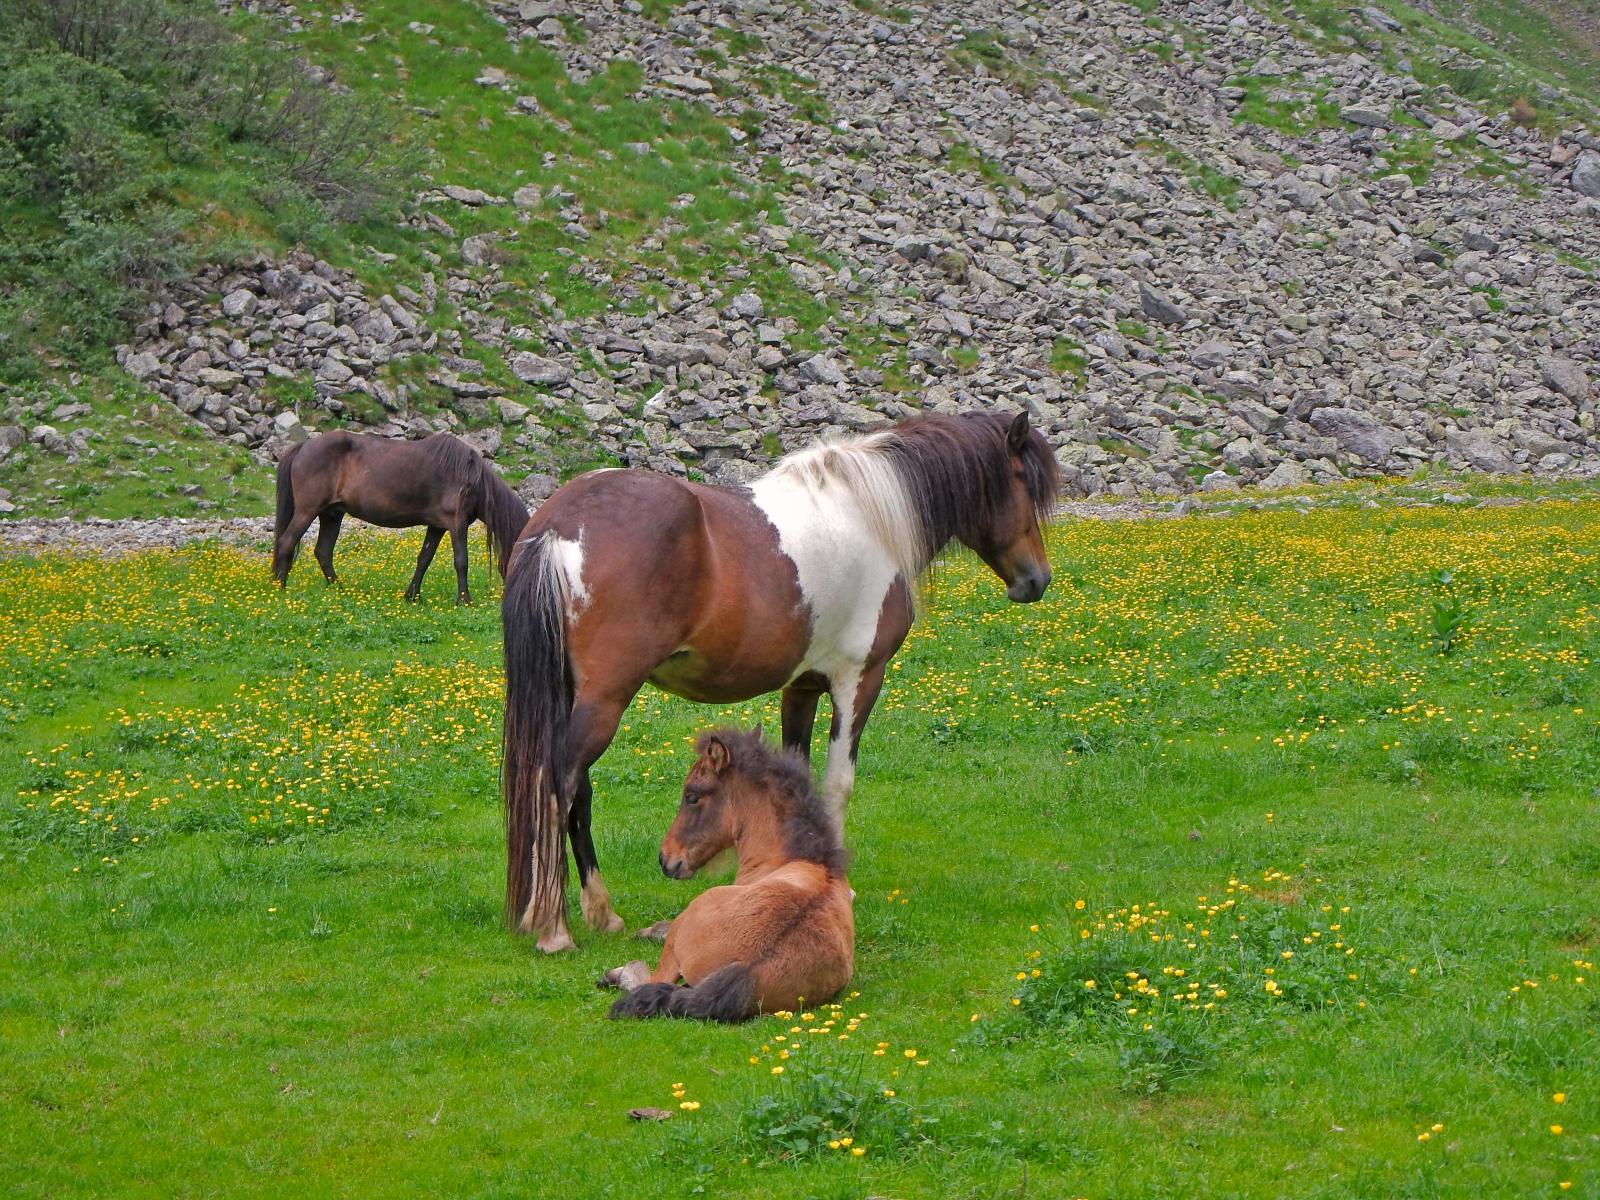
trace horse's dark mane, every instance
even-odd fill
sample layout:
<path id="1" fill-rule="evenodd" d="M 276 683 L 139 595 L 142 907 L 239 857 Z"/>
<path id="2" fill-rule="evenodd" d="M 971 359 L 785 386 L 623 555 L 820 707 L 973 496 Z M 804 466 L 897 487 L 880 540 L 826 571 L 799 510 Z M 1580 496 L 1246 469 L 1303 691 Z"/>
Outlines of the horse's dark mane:
<path id="1" fill-rule="evenodd" d="M 528 519 L 528 510 L 516 493 L 475 449 L 449 433 L 437 433 L 421 441 L 418 446 L 441 477 L 477 484 L 480 496 L 480 511 L 475 515 L 484 523 L 491 552 L 496 558 L 502 578 L 506 573 L 511 552 Z"/>
<path id="2" fill-rule="evenodd" d="M 902 481 L 909 503 L 922 520 L 927 560 L 931 560 L 950 540 L 974 534 L 990 525 L 1009 502 L 1012 479 L 1007 435 L 1013 416 L 994 412 L 970 412 L 956 416 L 934 415 L 909 419 L 889 428 L 873 448 L 888 458 Z M 1038 430 L 1032 427 L 1020 455 L 1026 488 L 1041 526 L 1050 515 L 1061 489 L 1060 471 L 1049 444 Z"/>
<path id="3" fill-rule="evenodd" d="M 809 768 L 797 755 L 766 745 L 758 731 L 745 732 L 726 728 L 701 734 L 697 748 L 702 756 L 710 739 L 717 739 L 729 750 L 731 768 L 753 784 L 772 794 L 782 816 L 782 833 L 785 852 L 795 859 L 820 863 L 830 875 L 843 876 L 849 859 L 822 798 L 817 792 Z"/>

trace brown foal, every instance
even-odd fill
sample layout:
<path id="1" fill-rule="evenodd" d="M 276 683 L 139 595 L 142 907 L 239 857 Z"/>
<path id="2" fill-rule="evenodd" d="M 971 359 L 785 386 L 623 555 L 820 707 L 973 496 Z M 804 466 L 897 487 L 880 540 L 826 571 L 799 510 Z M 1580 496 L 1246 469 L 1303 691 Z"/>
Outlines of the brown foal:
<path id="1" fill-rule="evenodd" d="M 759 734 L 727 730 L 701 735 L 697 760 L 686 779 L 679 811 L 663 842 L 660 859 L 664 873 L 685 880 L 730 845 L 738 856 L 738 872 L 732 884 L 703 891 L 671 924 L 655 972 L 639 960 L 607 973 L 600 983 L 627 990 L 611 1009 L 611 1017 L 671 1016 L 739 1023 L 763 1012 L 790 1011 L 832 999 L 849 981 L 853 967 L 854 925 L 844 852 L 835 826 L 801 758 L 764 746 Z"/>

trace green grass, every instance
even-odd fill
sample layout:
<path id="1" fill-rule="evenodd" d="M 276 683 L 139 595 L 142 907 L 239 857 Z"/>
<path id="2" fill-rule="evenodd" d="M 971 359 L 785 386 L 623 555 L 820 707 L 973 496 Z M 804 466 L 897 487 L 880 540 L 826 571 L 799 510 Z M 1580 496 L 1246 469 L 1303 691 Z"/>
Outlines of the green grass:
<path id="1" fill-rule="evenodd" d="M 340 585 L 326 589 L 302 560 L 285 595 L 269 586 L 264 553 L 209 546 L 116 559 L 0 557 L 0 1148 L 14 1195 L 268 1195 L 506 1194 L 803 1196 L 1226 1195 L 1396 1196 L 1588 1195 L 1597 1185 L 1599 1002 L 1590 964 L 1600 934 L 1596 818 L 1600 504 L 1591 485 L 1562 500 L 1495 508 L 1406 506 L 1416 494 L 1479 494 L 1453 480 L 1429 480 L 1397 490 L 1350 489 L 1328 508 L 1147 521 L 1061 524 L 1051 535 L 1056 582 L 1039 606 L 1009 607 L 987 571 L 965 558 L 943 565 L 866 736 L 850 824 L 858 933 L 856 979 L 839 1012 L 737 1028 L 607 1024 L 593 978 L 640 950 L 631 940 L 582 934 L 576 953 L 549 961 L 499 929 L 498 614 L 476 547 L 473 608 L 456 609 L 441 566 L 414 607 L 399 600 L 419 539 L 354 530 L 342 542 Z M 699 728 L 716 720 L 777 727 L 773 700 L 710 710 L 645 692 L 595 774 L 598 849 L 618 908 L 634 926 L 674 913 L 698 887 L 664 880 L 653 863 Z M 1465 620 L 1443 648 L 1432 613 L 1457 602 Z M 629 1123 L 635 1105 L 676 1111 L 664 1125 Z"/>
<path id="2" fill-rule="evenodd" d="M 44 401 L 48 406 L 42 415 L 24 420 L 25 428 L 48 422 L 65 437 L 80 429 L 92 433 L 87 449 L 74 464 L 33 444 L 17 449 L 0 464 L 0 486 L 12 492 L 17 517 L 118 517 L 259 515 L 272 509 L 273 468 L 255 462 L 242 447 L 221 440 L 167 402 L 125 377 L 107 382 L 92 379 L 74 388 L 43 384 L 15 388 L 12 397 L 30 403 Z M 65 404 L 88 404 L 91 412 L 62 420 L 53 420 L 51 410 Z"/>
<path id="3" fill-rule="evenodd" d="M 1426 8 L 1392 0 L 1383 0 L 1374 6 L 1402 23 L 1399 33 L 1378 29 L 1357 16 L 1357 9 L 1323 0 L 1262 0 L 1261 7 L 1315 42 L 1343 49 L 1358 46 L 1393 65 L 1404 58 L 1413 76 L 1431 88 L 1444 88 L 1493 112 L 1507 112 L 1520 103 L 1533 102 L 1533 120 L 1548 134 L 1577 122 L 1593 126 L 1600 118 L 1600 44 L 1596 39 L 1597 12 L 1591 0 L 1572 5 L 1511 0 L 1452 0 Z M 1557 95 L 1541 95 L 1540 84 L 1560 89 Z"/>

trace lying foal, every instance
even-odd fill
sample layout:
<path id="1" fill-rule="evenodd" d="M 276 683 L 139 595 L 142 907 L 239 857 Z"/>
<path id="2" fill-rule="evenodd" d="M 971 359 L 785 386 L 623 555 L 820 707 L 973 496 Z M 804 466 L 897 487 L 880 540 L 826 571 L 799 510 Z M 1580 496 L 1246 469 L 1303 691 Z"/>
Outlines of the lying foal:
<path id="1" fill-rule="evenodd" d="M 664 840 L 659 860 L 666 875 L 684 880 L 731 845 L 740 863 L 734 883 L 705 890 L 671 923 L 657 969 L 637 960 L 607 973 L 600 983 L 627 991 L 611 1008 L 610 1017 L 677 1016 L 737 1023 L 763 1012 L 791 1010 L 832 999 L 850 979 L 853 967 L 854 928 L 850 889 L 844 874 L 845 854 L 827 809 L 816 792 L 807 766 L 797 757 L 766 747 L 757 733 L 719 732 L 703 734 L 697 745 L 699 756 L 686 781 L 679 811 Z"/>

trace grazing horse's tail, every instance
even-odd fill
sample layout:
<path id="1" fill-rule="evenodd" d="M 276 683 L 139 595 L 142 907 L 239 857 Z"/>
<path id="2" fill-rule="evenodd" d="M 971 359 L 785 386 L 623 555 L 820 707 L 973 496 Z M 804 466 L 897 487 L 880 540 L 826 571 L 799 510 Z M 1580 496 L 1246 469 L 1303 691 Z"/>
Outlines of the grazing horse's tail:
<path id="1" fill-rule="evenodd" d="M 751 969 L 742 963 L 733 963 L 714 971 L 696 986 L 682 987 L 666 983 L 645 983 L 617 1000 L 608 1013 L 611 1018 L 643 1018 L 664 1016 L 734 1023 L 746 1021 L 758 1015 L 760 1006 Z"/>
<path id="2" fill-rule="evenodd" d="M 295 507 L 291 471 L 293 461 L 305 442 L 291 444 L 283 453 L 278 463 L 276 475 L 276 501 L 274 535 L 274 573 L 281 581 L 285 579 L 293 560 L 295 547 L 290 549 L 286 556 L 278 544 L 292 520 Z"/>
<path id="3" fill-rule="evenodd" d="M 545 533 L 519 542 L 507 574 L 502 604 L 506 687 L 502 776 L 508 856 L 505 914 L 508 925 L 543 936 L 552 931 L 565 905 L 568 747 L 568 725 L 572 702 L 572 675 L 565 644 L 565 586 Z"/>

